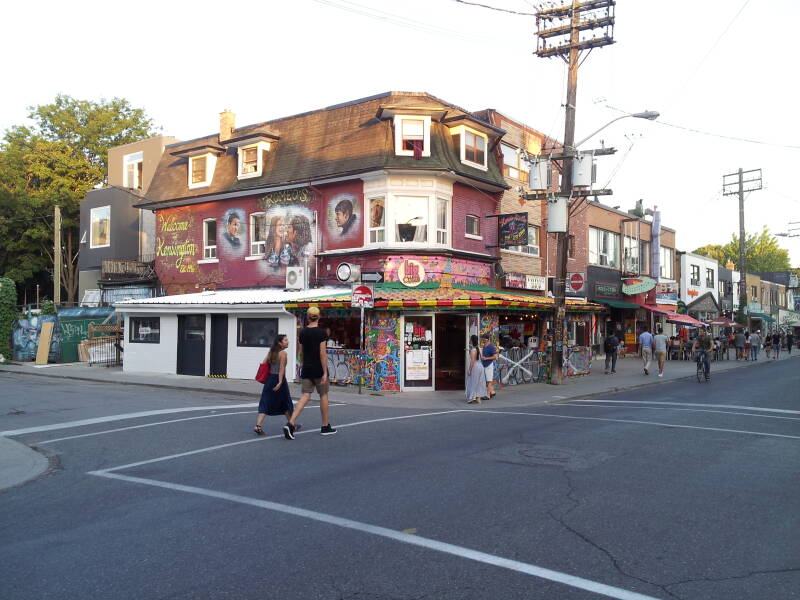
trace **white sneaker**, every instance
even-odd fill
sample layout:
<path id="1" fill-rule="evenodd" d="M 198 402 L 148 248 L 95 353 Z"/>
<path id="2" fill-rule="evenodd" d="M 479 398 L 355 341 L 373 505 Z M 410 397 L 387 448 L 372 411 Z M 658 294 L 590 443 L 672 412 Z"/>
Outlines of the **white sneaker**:
<path id="1" fill-rule="evenodd" d="M 663 377 L 663 373 L 659 373 L 658 376 L 659 377 Z"/>

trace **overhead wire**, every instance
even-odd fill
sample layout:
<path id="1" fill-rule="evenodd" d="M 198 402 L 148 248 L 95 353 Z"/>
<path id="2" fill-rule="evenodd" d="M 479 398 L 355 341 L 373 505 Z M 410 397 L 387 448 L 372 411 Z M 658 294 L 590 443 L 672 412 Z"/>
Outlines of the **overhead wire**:
<path id="1" fill-rule="evenodd" d="M 471 2 L 466 0 L 453 0 L 456 2 L 462 4 L 475 6 L 485 8 L 491 10 L 518 15 L 527 16 L 537 16 L 536 13 L 532 13 L 510 10 L 479 3 L 475 2 Z"/>

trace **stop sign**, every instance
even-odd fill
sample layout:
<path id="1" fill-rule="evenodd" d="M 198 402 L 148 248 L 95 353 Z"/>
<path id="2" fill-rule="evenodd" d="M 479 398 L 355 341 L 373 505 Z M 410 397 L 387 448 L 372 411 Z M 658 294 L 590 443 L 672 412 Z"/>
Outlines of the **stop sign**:
<path id="1" fill-rule="evenodd" d="M 359 307 L 372 308 L 374 303 L 374 295 L 372 286 L 364 284 L 355 284 L 352 289 L 351 304 L 352 307 Z"/>
<path id="2" fill-rule="evenodd" d="M 568 278 L 568 284 L 570 289 L 574 292 L 579 292 L 584 288 L 585 280 L 583 273 L 571 273 Z"/>

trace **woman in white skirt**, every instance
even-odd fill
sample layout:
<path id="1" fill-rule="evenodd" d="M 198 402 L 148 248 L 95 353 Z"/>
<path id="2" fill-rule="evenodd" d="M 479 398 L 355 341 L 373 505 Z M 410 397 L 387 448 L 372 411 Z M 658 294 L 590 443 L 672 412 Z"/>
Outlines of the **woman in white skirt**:
<path id="1" fill-rule="evenodd" d="M 479 341 L 476 335 L 470 336 L 469 363 L 467 370 L 466 385 L 466 395 L 467 403 L 474 404 L 479 404 L 482 398 L 487 397 L 487 390 L 485 373 L 480 360 L 480 350 L 478 345 Z"/>

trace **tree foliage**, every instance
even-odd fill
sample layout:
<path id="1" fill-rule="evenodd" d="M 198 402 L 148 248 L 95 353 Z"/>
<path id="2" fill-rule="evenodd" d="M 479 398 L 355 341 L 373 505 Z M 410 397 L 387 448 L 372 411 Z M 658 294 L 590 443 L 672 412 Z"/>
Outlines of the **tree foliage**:
<path id="1" fill-rule="evenodd" d="M 0 255 L 0 272 L 23 284 L 45 271 L 52 280 L 53 266 L 53 215 L 55 206 L 60 205 L 62 216 L 62 280 L 67 300 L 74 301 L 77 293 L 77 257 L 79 245 L 80 203 L 88 191 L 107 182 L 108 162 L 108 148 L 146 138 L 154 134 L 151 121 L 142 110 L 131 106 L 127 100 L 116 98 L 109 101 L 92 102 L 59 95 L 53 103 L 30 108 L 29 118 L 33 121 L 33 126 L 17 125 L 6 131 L 0 149 L 0 235 L 3 251 Z"/>
<path id="2" fill-rule="evenodd" d="M 0 353 L 7 359 L 11 359 L 11 346 L 12 324 L 16 316 L 15 306 L 16 302 L 16 285 L 14 281 L 6 277 L 0 277 Z"/>
<path id="3" fill-rule="evenodd" d="M 748 272 L 784 271 L 790 269 L 789 252 L 785 249 L 781 248 L 776 237 L 770 234 L 766 227 L 758 234 L 745 234 L 745 250 L 746 268 Z M 706 245 L 694 250 L 694 253 L 716 259 L 723 267 L 729 260 L 739 267 L 739 236 L 734 234 L 730 242 L 724 245 Z"/>

